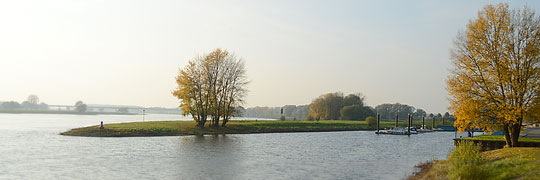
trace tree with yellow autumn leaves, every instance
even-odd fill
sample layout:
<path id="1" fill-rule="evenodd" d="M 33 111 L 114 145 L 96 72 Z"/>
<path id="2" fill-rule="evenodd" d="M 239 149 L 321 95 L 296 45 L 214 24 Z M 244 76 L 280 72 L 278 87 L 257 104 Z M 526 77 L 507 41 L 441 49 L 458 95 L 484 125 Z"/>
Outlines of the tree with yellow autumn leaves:
<path id="1" fill-rule="evenodd" d="M 517 146 L 523 120 L 528 117 L 532 117 L 540 106 L 540 17 L 528 8 L 510 10 L 508 4 L 501 3 L 497 5 L 488 5 L 478 12 L 478 17 L 469 21 L 464 32 L 460 32 L 455 40 L 455 45 L 451 52 L 453 65 L 453 69 L 447 81 L 447 87 L 450 97 L 450 109 L 457 119 L 454 125 L 461 132 L 469 128 L 479 128 L 486 132 L 503 131 L 508 148 Z"/>
<path id="2" fill-rule="evenodd" d="M 221 126 L 225 126 L 232 116 L 236 114 L 237 107 L 243 103 L 243 99 L 247 92 L 247 87 L 248 81 L 246 76 L 246 72 L 243 60 L 225 50 L 217 49 L 209 53 L 190 60 L 184 68 L 180 70 L 179 74 L 176 79 L 178 87 L 171 93 L 180 100 L 180 107 L 184 115 L 191 115 L 199 127 L 204 127 L 207 120 L 211 120 L 211 126 L 217 127 L 222 119 Z"/>

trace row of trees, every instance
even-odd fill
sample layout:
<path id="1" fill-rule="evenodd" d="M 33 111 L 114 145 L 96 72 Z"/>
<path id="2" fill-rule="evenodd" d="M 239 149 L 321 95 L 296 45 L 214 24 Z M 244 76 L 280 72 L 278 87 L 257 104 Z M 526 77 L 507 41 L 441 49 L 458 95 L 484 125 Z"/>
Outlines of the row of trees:
<path id="1" fill-rule="evenodd" d="M 268 107 L 266 106 L 262 107 L 256 106 L 258 107 L 252 107 L 245 109 L 245 111 L 241 114 L 245 117 L 267 118 L 272 118 L 276 119 L 280 117 L 280 111 L 281 107 Z"/>
<path id="2" fill-rule="evenodd" d="M 176 82 L 178 87 L 171 93 L 180 100 L 180 107 L 185 115 L 191 115 L 199 127 L 203 127 L 210 116 L 212 126 L 219 126 L 220 119 L 222 122 L 221 126 L 225 126 L 228 121 L 237 112 L 237 107 L 241 105 L 246 94 L 248 82 L 244 65 L 244 61 L 225 50 L 217 49 L 209 53 L 195 58 L 189 61 L 187 66 L 180 70 L 179 74 L 176 78 Z"/>
<path id="3" fill-rule="evenodd" d="M 281 117 L 282 116 L 287 119 L 298 120 L 304 120 L 309 113 L 309 105 L 286 105 L 282 107 L 258 107 L 260 106 L 255 107 L 251 107 L 246 109 L 241 113 L 239 113 L 245 117 L 270 118 L 277 119 Z M 283 109 L 283 114 L 281 114 L 281 109 Z"/>
<path id="4" fill-rule="evenodd" d="M 381 104 L 373 108 L 367 106 L 363 106 L 364 102 L 363 96 L 358 94 L 354 94 L 343 97 L 341 109 L 337 108 L 333 110 L 339 113 L 339 117 L 334 119 L 351 120 L 363 120 L 367 117 L 375 117 L 377 113 L 381 114 L 381 120 L 394 120 L 397 113 L 400 120 L 406 120 L 409 114 L 411 114 L 415 120 L 421 120 L 423 116 L 429 119 L 435 118 L 437 120 L 445 120 L 454 121 L 455 117 L 448 112 L 434 114 L 432 113 L 428 114 L 422 109 L 418 109 L 412 106 L 398 103 L 392 104 Z M 318 120 L 312 115 L 310 115 L 310 105 L 287 105 L 280 107 L 252 107 L 245 109 L 239 106 L 239 115 L 246 117 L 269 118 L 278 119 L 282 116 L 288 120 Z M 319 103 L 318 106 L 322 106 L 324 101 L 319 98 L 313 101 Z M 341 93 L 330 93 L 336 95 Z M 281 114 L 281 109 L 283 109 L 283 114 Z M 338 113 L 330 113 L 334 115 Z"/>
<path id="5" fill-rule="evenodd" d="M 24 101 L 21 103 L 14 101 L 3 102 L 0 106 L 1 109 L 12 110 L 17 110 L 21 109 L 28 110 L 48 110 L 49 108 L 48 104 L 42 102 L 41 104 L 39 101 L 39 97 L 36 95 L 29 95 L 26 101 Z"/>
<path id="6" fill-rule="evenodd" d="M 313 100 L 309 107 L 309 113 L 306 119 L 309 120 L 336 120 L 340 119 L 353 120 L 364 120 L 366 117 L 375 116 L 376 114 L 375 110 L 372 107 L 366 106 L 364 104 L 365 97 L 360 94 L 350 94 L 345 96 L 340 91 L 335 93 L 331 93 L 325 94 Z"/>
<path id="7" fill-rule="evenodd" d="M 282 107 L 283 111 L 283 116 L 288 117 L 290 118 L 288 119 L 299 120 L 303 120 L 308 116 L 309 112 L 309 105 L 297 105 L 299 106 L 293 105 L 286 105 Z"/>
<path id="8" fill-rule="evenodd" d="M 394 104 L 382 104 L 375 107 L 375 110 L 381 115 L 381 119 L 395 119 L 396 115 L 398 116 L 400 120 L 405 120 L 407 119 L 409 114 L 413 115 L 414 120 L 415 119 L 419 119 L 426 116 L 428 114 L 422 109 L 416 109 L 415 107 L 404 104 L 396 103 Z"/>
<path id="9" fill-rule="evenodd" d="M 29 95 L 26 101 L 24 101 L 21 103 L 19 103 L 15 101 L 10 101 L 1 103 L 0 108 L 0 109 L 11 110 L 49 110 L 49 105 L 45 103 L 40 103 L 40 98 L 36 95 Z M 75 104 L 75 111 L 81 113 L 86 112 L 87 110 L 87 105 L 85 104 L 81 101 L 77 101 Z"/>
<path id="10" fill-rule="evenodd" d="M 448 112 L 445 112 L 444 115 L 440 113 L 434 114 L 433 113 L 427 114 L 427 112 L 422 109 L 417 108 L 404 104 L 397 103 L 393 104 L 382 104 L 375 107 L 375 111 L 381 115 L 381 119 L 386 120 L 394 120 L 397 114 L 399 120 L 405 120 L 407 119 L 409 114 L 413 116 L 413 119 L 419 120 L 423 117 L 428 118 L 432 118 L 449 120 L 453 121 L 456 118 Z"/>
<path id="11" fill-rule="evenodd" d="M 451 121 L 456 119 L 448 112 L 444 113 L 444 117 L 441 113 L 435 115 L 432 113 L 428 114 L 422 109 L 418 109 L 412 106 L 398 103 L 392 104 L 382 104 L 378 105 L 374 108 L 364 105 L 365 101 L 365 97 L 360 94 L 350 94 L 344 97 L 342 93 L 339 92 L 335 93 L 330 93 L 322 95 L 318 98 L 314 99 L 309 106 L 310 109 L 309 114 L 306 118 L 308 120 L 335 120 L 339 119 L 344 120 L 363 120 L 369 117 L 375 117 L 378 112 L 381 116 L 381 119 L 386 120 L 394 120 L 397 114 L 400 120 L 406 120 L 409 114 L 413 116 L 413 118 L 419 120 L 423 117 L 430 118 L 450 120 Z"/>

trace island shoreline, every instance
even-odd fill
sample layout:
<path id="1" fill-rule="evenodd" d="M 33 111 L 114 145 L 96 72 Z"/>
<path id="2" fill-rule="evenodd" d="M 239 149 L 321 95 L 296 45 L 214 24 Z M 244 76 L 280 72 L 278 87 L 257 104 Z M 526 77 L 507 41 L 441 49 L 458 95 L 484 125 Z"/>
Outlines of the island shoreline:
<path id="1" fill-rule="evenodd" d="M 109 124 L 105 124 L 104 128 L 100 130 L 99 126 L 91 126 L 72 129 L 68 131 L 60 133 L 60 135 L 73 136 L 96 137 L 141 137 L 164 136 L 178 136 L 201 135 L 239 134 L 285 133 L 321 132 L 356 131 L 376 131 L 376 126 L 370 126 L 364 121 L 347 121 L 339 120 L 317 121 L 274 121 L 264 120 L 260 121 L 248 120 L 235 121 L 228 122 L 227 127 L 208 127 L 202 128 L 196 127 L 194 122 L 190 121 L 159 121 L 137 122 Z M 381 129 L 393 127 L 396 122 L 383 121 L 380 125 Z"/>

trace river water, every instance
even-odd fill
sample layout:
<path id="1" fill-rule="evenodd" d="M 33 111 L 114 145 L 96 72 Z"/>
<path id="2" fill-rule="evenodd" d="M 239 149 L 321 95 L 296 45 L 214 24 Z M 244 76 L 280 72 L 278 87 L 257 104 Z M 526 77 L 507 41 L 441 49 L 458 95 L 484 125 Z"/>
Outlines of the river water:
<path id="1" fill-rule="evenodd" d="M 63 136 L 58 133 L 74 128 L 92 125 L 98 125 L 100 121 L 107 123 L 141 121 L 143 117 L 134 115 L 60 115 L 38 114 L 0 114 L 0 179 L 226 179 L 401 179 L 411 174 L 418 163 L 434 159 L 445 159 L 453 147 L 454 132 L 440 132 L 405 136 L 377 135 L 372 131 L 327 132 L 307 133 L 283 133 L 201 136 L 143 137 L 108 138 Z M 190 120 L 178 115 L 158 115 L 148 114 L 145 120 Z"/>

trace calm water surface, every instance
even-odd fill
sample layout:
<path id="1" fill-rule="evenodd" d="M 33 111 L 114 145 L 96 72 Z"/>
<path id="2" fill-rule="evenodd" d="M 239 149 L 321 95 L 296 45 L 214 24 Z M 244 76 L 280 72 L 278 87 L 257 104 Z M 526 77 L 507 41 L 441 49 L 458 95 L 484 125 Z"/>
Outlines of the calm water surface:
<path id="1" fill-rule="evenodd" d="M 74 137 L 57 135 L 61 132 L 81 126 L 96 125 L 101 121 L 106 123 L 141 121 L 141 116 L 99 115 L 55 115 L 33 114 L 0 114 L 0 179 L 401 179 L 412 173 L 415 165 L 421 162 L 434 159 L 444 159 L 453 147 L 454 132 L 442 132 L 405 136 L 377 135 L 369 131 L 255 134 L 206 136 L 159 137 L 100 138 L 92 137 Z M 189 120 L 177 115 L 151 115 L 146 116 L 146 120 Z"/>

